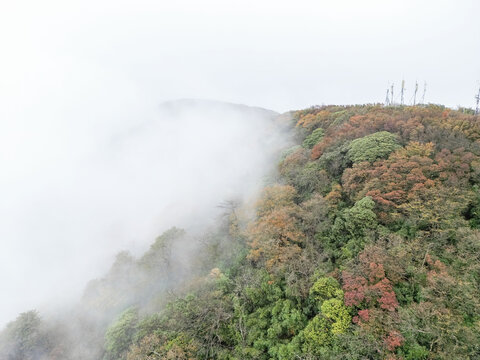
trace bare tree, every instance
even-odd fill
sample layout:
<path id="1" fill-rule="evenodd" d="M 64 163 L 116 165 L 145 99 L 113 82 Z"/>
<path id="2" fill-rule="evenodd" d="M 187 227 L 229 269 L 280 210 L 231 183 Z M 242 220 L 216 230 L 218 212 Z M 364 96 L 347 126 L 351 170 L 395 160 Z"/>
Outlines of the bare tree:
<path id="1" fill-rule="evenodd" d="M 416 81 L 415 86 L 414 94 L 413 103 L 414 107 L 416 104 L 416 97 L 418 89 L 418 81 Z"/>
<path id="2" fill-rule="evenodd" d="M 480 87 L 476 96 L 475 95 L 476 102 L 476 106 L 475 115 L 478 115 L 480 110 L 479 106 L 480 104 Z"/>
<path id="3" fill-rule="evenodd" d="M 405 80 L 402 80 L 401 87 L 401 105 L 404 105 L 404 101 L 405 85 Z"/>
<path id="4" fill-rule="evenodd" d="M 422 104 L 426 103 L 425 102 L 425 97 L 427 86 L 426 80 L 424 83 L 424 88 L 422 98 Z"/>

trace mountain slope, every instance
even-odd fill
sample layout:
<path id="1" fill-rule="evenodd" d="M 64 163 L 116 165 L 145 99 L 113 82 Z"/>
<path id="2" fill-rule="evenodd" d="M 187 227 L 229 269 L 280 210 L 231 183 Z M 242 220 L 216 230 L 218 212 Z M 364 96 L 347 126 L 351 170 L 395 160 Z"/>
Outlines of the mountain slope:
<path id="1" fill-rule="evenodd" d="M 322 106 L 295 112 L 289 129 L 297 144 L 280 155 L 277 174 L 272 176 L 255 205 L 254 216 L 249 203 L 226 202 L 222 206 L 225 211 L 215 227 L 195 240 L 179 229 L 171 229 L 157 239 L 148 252 L 138 259 L 122 253 L 105 278 L 91 284 L 84 296 L 82 314 L 108 314 L 104 323 L 92 322 L 95 331 L 88 333 L 88 323 L 75 329 L 74 336 L 57 333 L 63 327 L 70 328 L 77 319 L 74 314 L 42 324 L 36 313 L 23 314 L 2 333 L 3 349 L 23 349 L 25 358 L 91 358 L 141 360 L 150 359 L 480 359 L 480 196 L 480 119 L 466 110 L 456 111 L 441 106 L 389 107 L 378 105 Z M 78 340 L 90 336 L 98 342 L 99 334 L 103 337 L 95 356 L 68 351 Z M 199 245 L 191 258 L 179 263 L 178 250 L 196 241 Z"/>

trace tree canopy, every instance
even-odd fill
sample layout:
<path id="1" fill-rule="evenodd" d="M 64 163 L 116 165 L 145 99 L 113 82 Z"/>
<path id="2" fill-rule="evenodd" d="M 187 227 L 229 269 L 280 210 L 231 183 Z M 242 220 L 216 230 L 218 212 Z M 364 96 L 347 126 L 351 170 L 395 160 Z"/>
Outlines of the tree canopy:
<path id="1" fill-rule="evenodd" d="M 0 333 L 0 359 L 79 359 L 96 358 L 124 360 L 183 359 L 372 359 L 377 360 L 480 359 L 480 117 L 436 105 L 391 107 L 379 105 L 356 106 L 320 106 L 295 112 L 290 130 L 297 145 L 285 151 L 278 166 L 254 204 L 229 202 L 217 225 L 195 239 L 189 238 L 185 231 L 173 228 L 158 237 L 144 255 L 137 258 L 128 253 L 120 253 L 108 274 L 88 285 L 82 304 L 88 314 L 102 314 L 101 321 L 93 322 L 70 315 L 63 318 L 63 324 L 79 323 L 76 333 L 87 339 L 100 339 L 96 356 L 80 356 L 69 349 L 70 339 L 59 331 L 62 323 L 45 322 L 35 311 L 22 314 Z M 195 246 L 192 257 L 178 257 L 178 248 Z"/>

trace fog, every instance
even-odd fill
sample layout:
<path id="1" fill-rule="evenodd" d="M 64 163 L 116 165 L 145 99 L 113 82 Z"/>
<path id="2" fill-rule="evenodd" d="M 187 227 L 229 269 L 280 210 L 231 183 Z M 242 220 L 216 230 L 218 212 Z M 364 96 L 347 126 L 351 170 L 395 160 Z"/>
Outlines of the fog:
<path id="1" fill-rule="evenodd" d="M 415 80 L 429 83 L 425 101 L 473 107 L 473 97 L 480 84 L 479 2 L 475 0 L 381 1 L 203 1 L 20 1 L 3 2 L 0 14 L 0 197 L 0 285 L 0 326 L 25 309 L 66 302 L 78 296 L 87 280 L 108 269 L 116 252 L 126 248 L 140 254 L 154 237 L 172 225 L 194 228 L 208 225 L 219 202 L 232 197 L 252 195 L 261 183 L 273 154 L 284 142 L 273 135 L 269 112 L 247 110 L 209 102 L 169 102 L 180 98 L 208 99 L 259 106 L 281 112 L 315 104 L 383 102 L 388 84 L 406 79 L 407 100 L 411 98 Z"/>
<path id="2" fill-rule="evenodd" d="M 13 317 L 16 312 L 31 308 L 48 309 L 79 298 L 87 280 L 99 276 L 110 267 L 114 256 L 120 250 L 127 249 L 137 254 L 143 252 L 156 236 L 173 225 L 183 227 L 191 231 L 203 229 L 218 215 L 217 205 L 226 200 L 252 196 L 261 185 L 275 155 L 284 143 L 272 121 L 276 114 L 272 112 L 227 104 L 201 101 L 177 101 L 159 106 L 149 115 L 144 114 L 143 121 L 129 127 L 123 122 L 113 127 L 103 136 L 86 132 L 63 136 L 60 158 L 56 158 L 49 147 L 36 146 L 25 152 L 21 171 L 8 173 L 2 179 L 2 196 L 4 200 L 0 206 L 2 249 L 0 257 L 2 294 L 11 294 L 1 300 L 3 322 Z M 47 134 L 37 134 L 48 138 L 40 140 L 56 142 Z"/>

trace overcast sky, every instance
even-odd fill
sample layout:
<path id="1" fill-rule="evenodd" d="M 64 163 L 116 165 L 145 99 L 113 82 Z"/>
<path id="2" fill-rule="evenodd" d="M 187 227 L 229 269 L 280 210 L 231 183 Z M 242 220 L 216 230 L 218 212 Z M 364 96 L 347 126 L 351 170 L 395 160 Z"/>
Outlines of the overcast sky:
<path id="1" fill-rule="evenodd" d="M 397 87 L 406 79 L 407 98 L 410 102 L 415 81 L 428 83 L 426 102 L 473 107 L 475 93 L 480 85 L 480 2 L 476 0 L 402 0 L 268 1 L 254 0 L 232 1 L 168 1 L 122 0 L 42 1 L 2 0 L 0 7 L 0 326 L 18 312 L 66 292 L 74 292 L 120 249 L 148 243 L 155 232 L 178 220 L 171 209 L 178 190 L 182 189 L 184 205 L 201 188 L 204 195 L 195 203 L 211 207 L 219 198 L 229 195 L 239 177 L 254 183 L 262 174 L 256 170 L 265 158 L 252 161 L 252 152 L 224 152 L 232 145 L 255 144 L 250 150 L 263 149 L 262 138 L 250 134 L 255 125 L 237 114 L 203 115 L 197 118 L 189 112 L 178 120 L 177 126 L 164 122 L 145 132 L 143 126 L 164 118 L 158 112 L 159 103 L 180 98 L 203 98 L 264 107 L 280 112 L 307 107 L 314 104 L 384 102 L 386 88 L 394 81 Z M 190 148 L 174 149 L 175 157 L 165 155 L 176 146 L 187 124 Z M 184 169 L 191 153 L 212 160 L 196 163 L 194 174 Z M 239 165 L 224 173 L 230 155 Z M 151 177 L 147 185 L 128 173 L 133 168 L 140 178 Z M 228 126 L 221 126 L 222 116 L 233 117 Z M 203 191 L 213 185 L 222 190 L 215 194 Z M 206 146 L 220 137 L 224 139 L 218 146 Z M 202 175 L 198 184 L 202 166 L 209 170 L 209 176 Z M 75 281 L 69 286 L 65 283 L 70 276 Z"/>
<path id="2" fill-rule="evenodd" d="M 4 0 L 0 12 L 0 37 L 3 49 L 0 59 L 2 104 L 5 100 L 13 105 L 37 104 L 47 99 L 61 101 L 63 105 L 92 106 L 91 101 L 125 106 L 140 101 L 155 102 L 179 98 L 202 97 L 261 106 L 280 111 L 324 103 L 360 103 L 384 101 L 387 84 L 393 81 L 398 85 L 404 77 L 410 95 L 416 80 L 429 83 L 426 100 L 437 103 L 472 106 L 474 93 L 480 82 L 480 2 L 476 0 L 349 0 L 277 1 L 181 0 L 172 1 L 154 0 L 10 1 Z"/>

